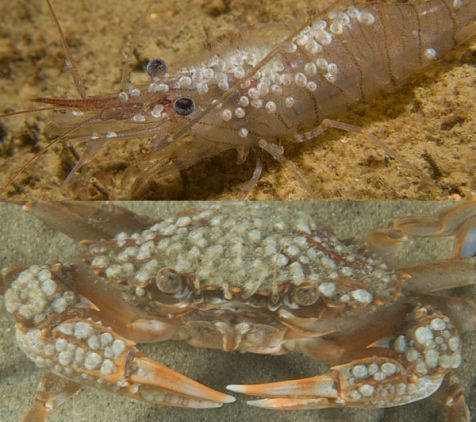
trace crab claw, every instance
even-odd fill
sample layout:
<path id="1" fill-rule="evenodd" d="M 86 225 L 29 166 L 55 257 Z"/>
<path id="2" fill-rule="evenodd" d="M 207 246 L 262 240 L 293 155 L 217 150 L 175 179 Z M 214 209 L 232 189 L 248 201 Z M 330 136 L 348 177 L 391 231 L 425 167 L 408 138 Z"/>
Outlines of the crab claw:
<path id="1" fill-rule="evenodd" d="M 409 238 L 420 237 L 433 237 L 454 236 L 454 257 L 470 257 L 475 255 L 476 251 L 476 197 L 472 197 L 467 200 L 450 207 L 442 211 L 439 215 L 435 216 L 404 217 L 393 220 L 390 228 L 384 229 L 377 229 L 367 234 L 366 239 L 367 247 L 373 252 L 385 256 L 395 254 L 401 245 L 406 242 Z"/>
<path id="2" fill-rule="evenodd" d="M 144 400 L 169 406 L 191 408 L 215 408 L 220 407 L 225 403 L 231 403 L 235 401 L 234 397 L 209 388 L 162 365 L 146 355 L 136 352 L 134 357 L 128 365 L 132 368 L 132 373 L 126 378 L 129 385 L 128 391 L 124 394 L 137 399 Z"/>
<path id="3" fill-rule="evenodd" d="M 247 403 L 253 406 L 278 410 L 290 410 L 333 407 L 340 406 L 335 402 L 339 395 L 337 388 L 335 374 L 326 374 L 303 379 L 263 384 L 251 385 L 230 385 L 226 388 L 232 391 L 249 395 L 258 395 L 266 397 L 276 397 L 278 398 L 248 401 Z"/>
<path id="4" fill-rule="evenodd" d="M 64 321 L 57 327 L 52 330 L 45 328 L 29 328 L 17 323 L 17 333 L 20 346 L 33 361 L 50 371 L 50 377 L 56 377 L 63 382 L 43 383 L 30 413 L 49 415 L 68 397 L 84 385 L 105 389 L 138 400 L 160 405 L 187 408 L 216 408 L 236 400 L 233 397 L 207 387 L 166 367 L 145 354 L 137 350 L 133 342 L 121 337 L 109 328 L 90 318 L 84 319 L 73 318 Z"/>
<path id="5" fill-rule="evenodd" d="M 73 383 L 106 389 L 134 399 L 167 406 L 190 408 L 214 408 L 233 402 L 235 398 L 205 386 L 168 368 L 136 349 L 135 343 L 122 337 L 101 323 L 90 318 L 74 318 L 63 321 L 56 329 L 33 329 L 17 324 L 17 332 L 20 346 L 31 359 L 54 374 Z M 49 396 L 53 391 L 43 391 L 43 395 Z M 57 383 L 52 386 L 57 389 Z"/>
<path id="6" fill-rule="evenodd" d="M 267 399 L 247 402 L 249 405 L 279 410 L 314 409 L 337 407 L 382 408 L 402 405 L 429 397 L 440 387 L 446 374 L 461 364 L 461 341 L 455 326 L 443 313 L 429 305 L 416 307 L 409 315 L 412 320 L 401 334 L 393 338 L 387 347 L 378 347 L 368 346 L 364 356 L 345 364 L 333 366 L 327 374 L 303 379 L 255 385 L 229 385 L 227 389 L 240 393 L 268 397 Z"/>
<path id="7" fill-rule="evenodd" d="M 332 367 L 329 373 L 322 375 L 303 379 L 256 385 L 228 385 L 227 389 L 239 393 L 269 397 L 268 399 L 250 401 L 246 402 L 253 406 L 277 410 L 318 409 L 337 407 L 379 408 L 396 406 L 422 399 L 434 393 L 439 387 L 445 374 L 437 371 L 423 376 L 418 376 L 397 360 L 392 358 L 374 356 L 367 358 L 362 358 L 347 364 Z"/>
<path id="8" fill-rule="evenodd" d="M 58 265 L 33 266 L 19 273 L 14 271 L 13 276 L 17 276 L 5 293 L 5 307 L 16 319 L 17 339 L 20 347 L 31 360 L 48 371 L 48 375 L 40 386 L 35 403 L 28 414 L 35 420 L 43 420 L 83 385 L 105 389 L 135 399 L 161 405 L 188 408 L 215 408 L 234 401 L 234 397 L 209 388 L 166 367 L 138 350 L 135 342 L 120 334 L 117 329 L 124 322 L 119 318 L 113 322 L 107 318 L 107 311 L 101 319 L 97 306 L 84 297 L 67 288 L 64 280 L 72 281 L 77 274 L 73 268 L 68 268 Z"/>

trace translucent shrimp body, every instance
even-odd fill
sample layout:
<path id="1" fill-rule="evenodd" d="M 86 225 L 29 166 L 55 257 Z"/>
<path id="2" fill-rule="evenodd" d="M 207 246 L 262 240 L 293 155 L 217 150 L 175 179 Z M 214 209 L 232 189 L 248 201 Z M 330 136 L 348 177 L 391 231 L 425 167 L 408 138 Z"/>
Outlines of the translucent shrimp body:
<path id="1" fill-rule="evenodd" d="M 315 128 L 327 117 L 342 113 L 351 104 L 373 98 L 381 91 L 394 89 L 416 72 L 441 57 L 457 44 L 467 38 L 476 17 L 476 1 L 442 1 L 438 0 L 413 4 L 373 4 L 330 12 L 326 17 L 318 19 L 304 29 L 289 42 L 284 44 L 269 62 L 262 66 L 253 77 L 239 84 L 260 62 L 270 55 L 272 48 L 249 46 L 229 53 L 221 57 L 216 56 L 206 63 L 188 68 L 172 85 L 192 89 L 197 104 L 208 104 L 233 86 L 239 85 L 235 95 L 223 105 L 197 122 L 191 131 L 199 137 L 217 143 L 227 143 L 238 148 L 249 148 L 258 145 L 259 140 L 263 138 L 270 142 Z"/>
<path id="2" fill-rule="evenodd" d="M 378 3 L 332 11 L 324 17 L 320 17 L 289 40 L 285 40 L 287 34 L 282 34 L 276 50 L 272 44 L 249 45 L 210 59 L 206 62 L 182 69 L 174 81 L 155 81 L 149 85 L 148 91 L 164 91 L 185 90 L 197 105 L 195 113 L 187 118 L 192 119 L 202 112 L 189 126 L 196 140 L 181 151 L 169 144 L 170 151 L 177 152 L 175 160 L 171 160 L 166 148 L 145 158 L 151 164 L 141 180 L 149 179 L 149 175 L 166 175 L 171 168 L 184 168 L 207 156 L 233 148 L 244 158 L 250 149 L 265 149 L 276 157 L 283 153 L 273 145 L 283 138 L 295 137 L 299 141 L 303 141 L 302 133 L 316 128 L 325 118 L 341 113 L 352 104 L 373 98 L 381 91 L 395 89 L 413 74 L 438 59 L 473 33 L 476 15 L 476 1 L 443 1 L 438 0 L 414 4 L 388 4 Z M 216 108 L 206 110 L 214 100 L 217 104 Z M 225 95 L 226 101 L 219 101 Z"/>
<path id="3" fill-rule="evenodd" d="M 282 163 L 287 163 L 279 140 L 288 138 L 300 142 L 311 139 L 323 131 L 328 118 L 340 114 L 353 104 L 375 98 L 380 92 L 396 89 L 412 75 L 442 57 L 450 50 L 476 33 L 476 0 L 433 0 L 388 4 L 380 2 L 334 8 L 293 32 L 289 30 L 270 30 L 268 34 L 196 64 L 169 73 L 161 67 L 148 84 L 133 86 L 113 96 L 87 98 L 79 100 L 37 99 L 38 102 L 51 104 L 61 109 L 74 109 L 73 113 L 67 113 L 56 120 L 61 138 L 85 142 L 88 146 L 80 162 L 72 174 L 95 157 L 104 143 L 124 141 L 139 138 L 153 138 L 150 149 L 136 160 L 125 173 L 122 191 L 116 196 L 129 197 L 142 189 L 149 181 L 189 167 L 226 150 L 236 150 L 243 161 L 252 149 L 259 154 L 264 150 Z M 188 101 L 190 107 L 184 111 L 179 105 L 181 101 Z M 257 165 L 255 184 L 260 172 Z"/>

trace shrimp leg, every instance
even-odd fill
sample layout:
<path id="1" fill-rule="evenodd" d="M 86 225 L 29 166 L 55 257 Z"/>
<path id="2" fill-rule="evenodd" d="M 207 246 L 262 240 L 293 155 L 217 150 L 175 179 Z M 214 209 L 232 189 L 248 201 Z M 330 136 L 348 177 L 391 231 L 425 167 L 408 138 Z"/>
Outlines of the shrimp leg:
<path id="1" fill-rule="evenodd" d="M 259 147 L 263 150 L 269 153 L 272 157 L 289 170 L 298 181 L 301 186 L 306 192 L 310 198 L 316 197 L 312 189 L 306 181 L 303 175 L 298 169 L 295 164 L 285 158 L 283 149 L 280 145 L 270 143 L 263 139 L 258 142 Z"/>
<path id="2" fill-rule="evenodd" d="M 417 176 L 422 178 L 428 186 L 435 187 L 435 183 L 429 176 L 425 175 L 422 171 L 405 159 L 393 149 L 379 140 L 373 135 L 369 133 L 366 133 L 358 126 L 353 125 L 329 119 L 324 119 L 318 127 L 308 132 L 295 135 L 294 142 L 301 143 L 313 140 L 323 133 L 328 129 L 332 128 L 342 130 L 350 133 L 363 135 L 374 145 L 383 151 L 392 158 L 399 162 L 414 173 Z"/>

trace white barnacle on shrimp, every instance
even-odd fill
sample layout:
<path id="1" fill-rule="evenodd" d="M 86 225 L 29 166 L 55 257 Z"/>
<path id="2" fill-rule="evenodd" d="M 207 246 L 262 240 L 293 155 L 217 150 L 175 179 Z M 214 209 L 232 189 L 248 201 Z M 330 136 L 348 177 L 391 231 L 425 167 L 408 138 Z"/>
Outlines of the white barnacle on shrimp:
<path id="1" fill-rule="evenodd" d="M 163 92 L 165 93 L 169 91 L 170 89 L 168 84 L 164 83 L 158 83 L 156 87 L 156 92 Z"/>
<path id="2" fill-rule="evenodd" d="M 328 82 L 332 83 L 336 82 L 337 79 L 338 69 L 337 65 L 334 63 L 330 63 L 327 67 L 327 72 L 324 76 Z"/>
<path id="3" fill-rule="evenodd" d="M 242 106 L 243 107 L 248 107 L 250 103 L 248 96 L 241 96 L 238 102 L 238 104 Z"/>
<path id="4" fill-rule="evenodd" d="M 342 34 L 344 30 L 344 26 L 339 22 L 332 22 L 332 23 L 329 28 L 332 33 L 336 35 L 338 35 Z"/>
<path id="5" fill-rule="evenodd" d="M 311 92 L 313 92 L 317 90 L 318 86 L 315 82 L 311 81 L 309 81 L 306 86 L 307 90 Z"/>
<path id="6" fill-rule="evenodd" d="M 260 96 L 265 96 L 269 94 L 269 81 L 268 79 L 263 77 L 261 80 L 257 85 L 257 89 Z"/>
<path id="7" fill-rule="evenodd" d="M 437 59 L 437 51 L 433 48 L 429 48 L 425 50 L 424 55 L 428 60 L 433 60 Z"/>
<path id="8" fill-rule="evenodd" d="M 118 99 L 123 102 L 127 102 L 129 98 L 129 96 L 127 92 L 121 91 L 118 95 Z"/>
<path id="9" fill-rule="evenodd" d="M 253 87 L 248 90 L 248 96 L 253 100 L 258 99 L 260 98 L 260 94 L 258 90 L 259 89 L 257 89 Z"/>
<path id="10" fill-rule="evenodd" d="M 153 82 L 149 84 L 148 88 L 148 92 L 150 93 L 154 93 L 159 92 L 158 84 L 155 82 Z M 123 96 L 123 97 L 119 99 L 123 99 L 122 98 L 126 101 L 127 101 L 127 97 Z M 123 93 L 126 94 L 127 96 L 127 93 Z"/>
<path id="11" fill-rule="evenodd" d="M 221 118 L 222 116 L 223 121 L 227 122 L 231 120 L 233 116 L 232 111 L 228 109 L 224 109 L 221 113 Z"/>
<path id="12" fill-rule="evenodd" d="M 361 23 L 365 24 L 366 25 L 371 25 L 375 23 L 376 19 L 374 15 L 372 13 L 368 12 L 362 12 L 357 16 L 357 20 Z"/>
<path id="13" fill-rule="evenodd" d="M 334 63 L 329 63 L 327 67 L 328 74 L 329 73 L 333 75 L 337 75 L 338 71 L 338 66 Z"/>
<path id="14" fill-rule="evenodd" d="M 192 84 L 192 79 L 188 76 L 181 76 L 178 81 L 177 83 L 177 87 L 180 88 L 187 88 L 191 86 Z"/>
<path id="15" fill-rule="evenodd" d="M 307 28 L 299 34 L 295 39 L 295 41 L 298 46 L 303 46 L 308 43 L 310 39 L 309 32 L 308 28 Z"/>
<path id="16" fill-rule="evenodd" d="M 291 108 L 293 107 L 295 103 L 295 99 L 292 97 L 287 97 L 285 100 L 285 104 L 287 108 Z"/>
<path id="17" fill-rule="evenodd" d="M 321 44 L 325 46 L 329 45 L 332 43 L 333 39 L 332 34 L 323 29 L 321 29 L 316 31 L 315 35 L 315 39 Z"/>
<path id="18" fill-rule="evenodd" d="M 203 95 L 208 93 L 209 88 L 207 83 L 202 81 L 201 82 L 197 82 L 196 86 L 195 86 L 198 93 L 198 94 Z"/>
<path id="19" fill-rule="evenodd" d="M 270 101 L 266 103 L 265 107 L 268 112 L 271 113 L 271 114 L 276 112 L 277 108 L 276 102 Z"/>
<path id="20" fill-rule="evenodd" d="M 155 118 L 160 118 L 164 110 L 164 106 L 161 104 L 157 104 L 159 105 L 155 105 L 151 111 L 151 116 Z"/>
<path id="21" fill-rule="evenodd" d="M 246 74 L 245 69 L 241 66 L 236 66 L 233 70 L 233 76 L 237 79 L 242 79 L 244 78 Z"/>
<path id="22" fill-rule="evenodd" d="M 259 99 L 253 99 L 251 102 L 251 106 L 256 109 L 259 109 L 263 107 L 263 100 Z"/>
<path id="23" fill-rule="evenodd" d="M 291 54 L 296 52 L 298 48 L 297 44 L 293 42 L 290 42 L 285 51 Z"/>
<path id="24" fill-rule="evenodd" d="M 323 70 L 327 70 L 328 68 L 329 63 L 328 62 L 325 58 L 320 57 L 316 59 L 316 64 L 318 68 L 318 69 Z"/>
<path id="25" fill-rule="evenodd" d="M 307 76 L 302 73 L 297 73 L 294 78 L 295 84 L 299 87 L 303 88 L 306 87 L 307 83 Z"/>
<path id="26" fill-rule="evenodd" d="M 210 64 L 206 65 L 205 66 L 205 67 L 202 71 L 202 76 L 205 80 L 209 81 L 214 78 L 214 70 L 212 69 Z"/>
<path id="27" fill-rule="evenodd" d="M 137 114 L 132 117 L 132 120 L 137 123 L 144 122 L 146 121 L 146 119 L 144 115 L 140 114 Z"/>
<path id="28" fill-rule="evenodd" d="M 244 128 L 240 128 L 238 132 L 239 132 L 239 136 L 242 138 L 246 138 L 247 137 L 249 133 L 248 129 Z"/>
<path id="29" fill-rule="evenodd" d="M 228 76 L 226 73 L 222 72 L 216 72 L 214 76 L 215 81 L 219 84 L 221 82 L 227 82 L 228 84 Z"/>
<path id="30" fill-rule="evenodd" d="M 246 113 L 244 109 L 240 107 L 237 107 L 234 112 L 235 116 L 240 119 L 245 117 Z"/>
<path id="31" fill-rule="evenodd" d="M 314 40 L 310 40 L 305 46 L 305 48 L 308 52 L 312 54 L 316 54 L 322 52 L 323 50 L 322 46 L 317 42 Z"/>
<path id="32" fill-rule="evenodd" d="M 347 15 L 351 18 L 358 19 L 359 15 L 360 17 L 360 12 L 356 7 L 352 6 L 347 9 Z"/>
<path id="33" fill-rule="evenodd" d="M 271 86 L 271 91 L 273 94 L 278 96 L 282 95 L 283 91 L 282 87 L 278 84 L 276 83 Z M 279 81 L 279 76 L 280 75 L 276 74 L 277 78 L 274 78 L 273 77 L 273 81 L 276 79 L 276 81 Z"/>
<path id="34" fill-rule="evenodd" d="M 129 90 L 129 95 L 135 97 L 139 97 L 141 94 L 141 92 L 139 88 L 134 87 L 130 87 Z"/>
<path id="35" fill-rule="evenodd" d="M 316 75 L 318 72 L 316 64 L 312 62 L 309 62 L 305 64 L 304 69 L 306 75 L 311 77 Z"/>

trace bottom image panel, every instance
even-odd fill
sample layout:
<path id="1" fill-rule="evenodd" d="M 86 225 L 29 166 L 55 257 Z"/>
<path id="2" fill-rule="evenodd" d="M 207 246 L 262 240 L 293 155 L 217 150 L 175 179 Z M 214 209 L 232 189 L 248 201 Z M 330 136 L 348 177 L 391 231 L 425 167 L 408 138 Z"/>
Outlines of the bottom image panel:
<path id="1" fill-rule="evenodd" d="M 448 415 L 460 421 L 476 410 L 474 389 L 476 368 L 476 201 L 456 202 L 310 202 L 222 203 L 200 202 L 33 203 L 23 206 L 0 202 L 0 293 L 3 299 L 0 308 L 0 399 L 2 411 L 11 420 L 20 420 L 23 415 L 35 420 L 90 420 L 140 421 L 165 420 L 234 420 L 352 421 L 443 420 Z"/>

